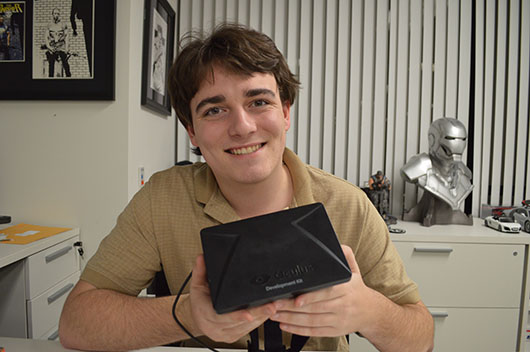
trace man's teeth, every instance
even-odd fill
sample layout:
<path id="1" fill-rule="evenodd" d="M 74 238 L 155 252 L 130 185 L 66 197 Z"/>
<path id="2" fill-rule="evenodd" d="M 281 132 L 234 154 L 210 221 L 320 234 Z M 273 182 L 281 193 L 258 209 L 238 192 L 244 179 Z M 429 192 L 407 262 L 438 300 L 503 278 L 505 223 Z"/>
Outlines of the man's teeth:
<path id="1" fill-rule="evenodd" d="M 231 149 L 230 152 L 231 154 L 240 155 L 249 154 L 254 152 L 261 148 L 262 145 L 261 144 L 253 146 L 242 148 L 235 149 Z"/>

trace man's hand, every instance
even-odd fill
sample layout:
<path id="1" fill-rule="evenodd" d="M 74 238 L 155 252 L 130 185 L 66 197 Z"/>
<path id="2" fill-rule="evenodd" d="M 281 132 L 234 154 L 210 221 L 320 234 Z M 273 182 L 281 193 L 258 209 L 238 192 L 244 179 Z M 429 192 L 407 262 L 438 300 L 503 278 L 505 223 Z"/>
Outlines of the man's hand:
<path id="1" fill-rule="evenodd" d="M 278 311 L 271 319 L 280 322 L 280 328 L 286 332 L 306 336 L 321 336 L 332 337 L 345 335 L 355 331 L 359 331 L 361 327 L 371 323 L 372 315 L 371 304 L 374 293 L 363 282 L 360 271 L 351 248 L 343 245 L 342 248 L 352 272 L 352 277 L 349 282 L 301 295 L 293 299 L 279 300 L 274 303 Z"/>
<path id="2" fill-rule="evenodd" d="M 219 342 L 232 343 L 238 340 L 262 324 L 276 312 L 275 305 L 272 303 L 253 308 L 246 309 L 220 315 L 216 313 L 213 307 L 206 275 L 206 269 L 203 254 L 197 257 L 192 276 L 190 288 L 190 293 L 191 315 L 193 319 L 195 328 L 197 329 L 196 333 L 208 336 L 212 340 Z"/>

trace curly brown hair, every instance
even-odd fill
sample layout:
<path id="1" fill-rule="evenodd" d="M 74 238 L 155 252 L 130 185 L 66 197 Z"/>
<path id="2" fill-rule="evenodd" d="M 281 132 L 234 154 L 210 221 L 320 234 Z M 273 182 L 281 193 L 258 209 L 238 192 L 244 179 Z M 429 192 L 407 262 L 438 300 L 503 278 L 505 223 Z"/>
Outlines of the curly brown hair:
<path id="1" fill-rule="evenodd" d="M 214 28 L 213 32 L 207 38 L 202 38 L 201 34 L 192 32 L 186 34 L 180 39 L 181 50 L 171 67 L 169 74 L 169 95 L 177 116 L 185 128 L 193 127 L 190 103 L 207 75 L 212 73 L 215 64 L 233 73 L 250 76 L 256 73 L 272 73 L 276 80 L 282 102 L 294 103 L 300 84 L 296 77 L 290 70 L 285 59 L 272 40 L 267 35 L 238 24 L 228 23 L 223 23 Z"/>

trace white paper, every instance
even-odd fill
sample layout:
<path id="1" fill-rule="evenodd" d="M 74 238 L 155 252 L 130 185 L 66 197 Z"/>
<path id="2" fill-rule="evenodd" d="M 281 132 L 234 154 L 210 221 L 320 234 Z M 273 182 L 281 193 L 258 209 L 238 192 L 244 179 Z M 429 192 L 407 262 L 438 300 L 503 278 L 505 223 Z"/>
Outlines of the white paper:
<path id="1" fill-rule="evenodd" d="M 14 235 L 17 236 L 21 236 L 23 237 L 33 235 L 38 233 L 41 231 L 29 230 L 23 233 L 17 234 Z"/>

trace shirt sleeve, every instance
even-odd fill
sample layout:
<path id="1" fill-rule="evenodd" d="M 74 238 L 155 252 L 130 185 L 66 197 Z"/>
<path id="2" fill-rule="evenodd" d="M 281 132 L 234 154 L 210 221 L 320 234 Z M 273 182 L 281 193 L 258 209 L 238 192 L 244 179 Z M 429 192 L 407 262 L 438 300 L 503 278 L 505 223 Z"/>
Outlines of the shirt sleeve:
<path id="1" fill-rule="evenodd" d="M 375 208 L 369 203 L 364 211 L 366 211 L 362 227 L 360 239 L 356 253 L 356 257 L 363 276 L 363 280 L 366 285 L 381 293 L 394 302 L 398 304 L 414 304 L 421 300 L 417 286 L 407 274 L 403 263 L 400 256 L 390 238 L 387 226 Z"/>
<path id="2" fill-rule="evenodd" d="M 152 208 L 150 192 L 151 185 L 149 181 L 134 197 L 119 216 L 115 227 L 102 241 L 96 253 L 88 262 L 81 276 L 81 280 L 87 281 L 98 288 L 111 289 L 126 294 L 135 296 L 150 283 L 156 272 L 161 270 L 160 258 L 152 223 Z"/>

